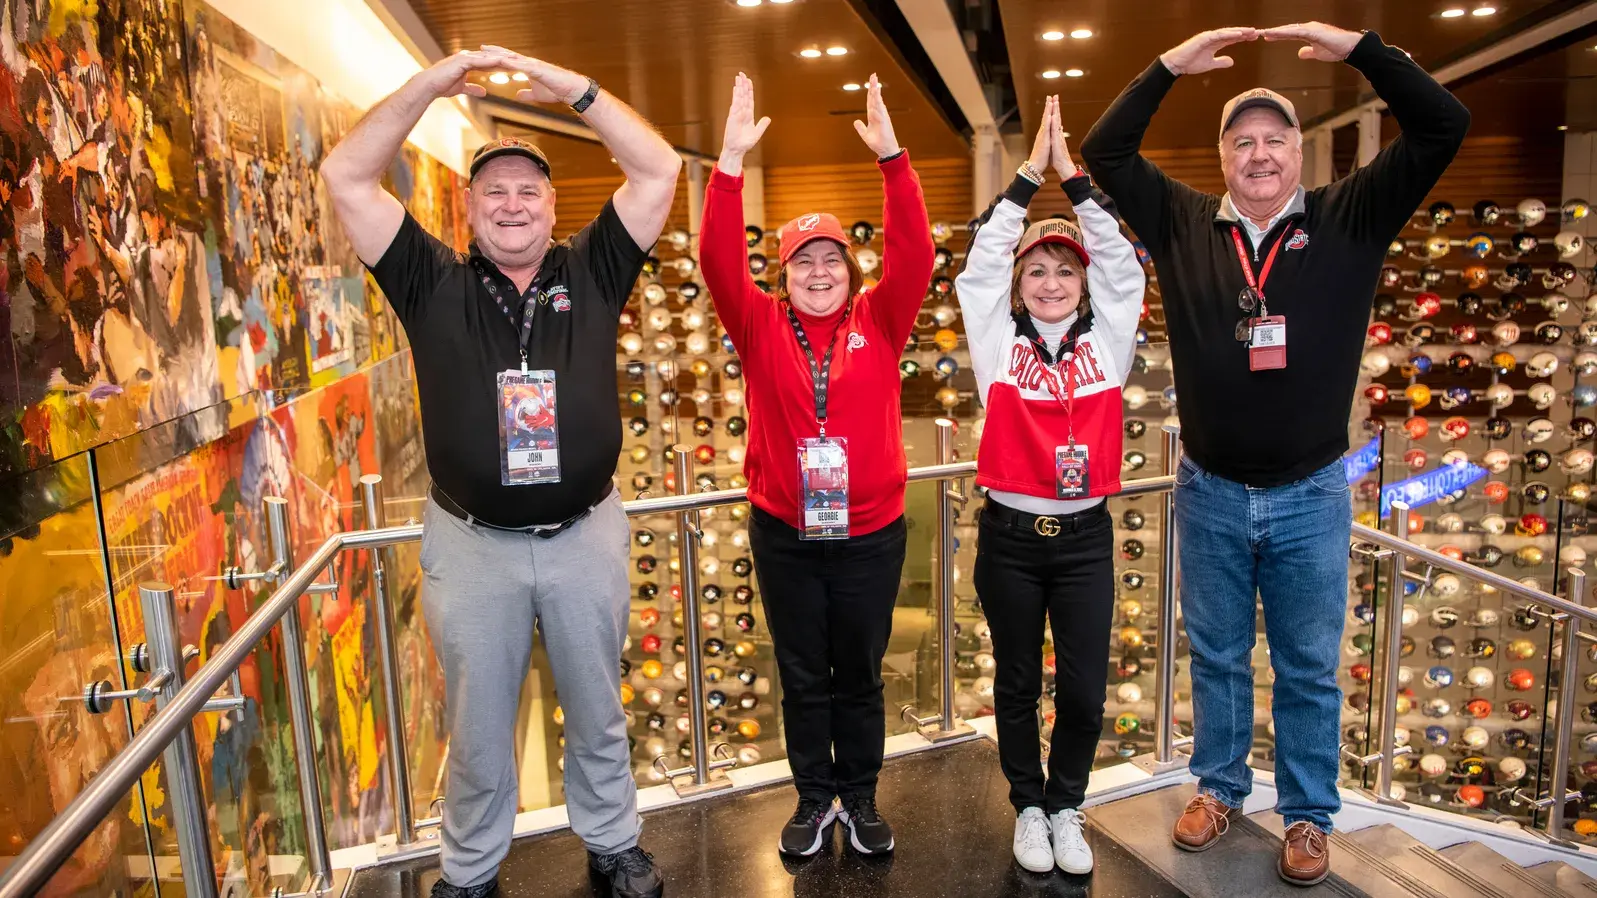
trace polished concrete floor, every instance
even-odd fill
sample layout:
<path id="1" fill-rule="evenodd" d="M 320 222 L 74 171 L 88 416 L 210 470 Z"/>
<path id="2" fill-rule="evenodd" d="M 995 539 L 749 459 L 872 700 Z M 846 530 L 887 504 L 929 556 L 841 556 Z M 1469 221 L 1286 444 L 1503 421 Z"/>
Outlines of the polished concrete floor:
<path id="1" fill-rule="evenodd" d="M 878 788 L 878 806 L 896 831 L 897 850 L 890 858 L 868 859 L 856 855 L 837 832 L 817 856 L 794 864 L 776 852 L 777 834 L 792 812 L 796 798 L 789 783 L 646 813 L 643 843 L 666 875 L 668 898 L 739 896 L 825 896 L 833 898 L 1060 896 L 1096 896 L 1100 898 L 1161 898 L 1183 894 L 1097 831 L 1088 832 L 1098 867 L 1091 876 L 1035 875 L 1018 868 L 1011 854 L 1014 814 L 1007 801 L 1007 785 L 999 769 L 995 745 L 984 739 L 888 760 Z M 516 840 L 501 870 L 501 885 L 507 898 L 586 898 L 603 895 L 586 877 L 586 855 L 580 841 L 568 831 Z M 437 856 L 358 872 L 348 894 L 352 898 L 419 898 L 426 896 L 437 876 Z"/>

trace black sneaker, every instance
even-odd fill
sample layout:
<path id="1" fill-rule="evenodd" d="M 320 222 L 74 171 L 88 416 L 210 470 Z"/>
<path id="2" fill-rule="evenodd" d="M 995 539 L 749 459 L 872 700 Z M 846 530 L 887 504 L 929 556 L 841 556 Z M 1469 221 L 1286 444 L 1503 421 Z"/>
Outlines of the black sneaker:
<path id="1" fill-rule="evenodd" d="M 498 879 L 496 877 L 490 881 L 470 887 L 462 887 L 453 885 L 441 878 L 434 884 L 430 894 L 432 898 L 498 898 L 500 892 Z"/>
<path id="2" fill-rule="evenodd" d="M 873 796 L 858 796 L 844 799 L 839 818 L 848 828 L 850 844 L 862 855 L 872 855 L 890 852 L 894 849 L 894 840 L 891 828 L 878 814 Z"/>
<path id="3" fill-rule="evenodd" d="M 800 797 L 795 813 L 782 830 L 779 843 L 779 851 L 784 854 L 805 857 L 815 854 L 821 847 L 830 827 L 838 816 L 838 809 L 835 802 Z"/>
<path id="4" fill-rule="evenodd" d="M 605 879 L 610 885 L 612 898 L 659 898 L 663 895 L 664 887 L 663 879 L 653 861 L 652 855 L 635 846 L 623 851 L 605 855 L 598 855 L 589 851 L 590 870 L 595 876 Z"/>

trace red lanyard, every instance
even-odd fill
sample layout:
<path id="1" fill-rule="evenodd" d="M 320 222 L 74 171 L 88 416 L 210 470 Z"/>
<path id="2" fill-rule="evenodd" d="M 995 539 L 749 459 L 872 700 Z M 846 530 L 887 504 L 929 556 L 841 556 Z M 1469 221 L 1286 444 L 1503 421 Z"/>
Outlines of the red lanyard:
<path id="1" fill-rule="evenodd" d="M 1248 286 L 1258 294 L 1261 304 L 1264 300 L 1264 287 L 1285 234 L 1284 229 L 1269 250 L 1262 270 L 1256 279 L 1243 242 L 1240 227 L 1233 226 L 1232 233 L 1235 246 Z"/>
<path id="2" fill-rule="evenodd" d="M 1065 386 L 1063 398 L 1059 386 L 1058 375 L 1050 365 L 1042 359 L 1041 354 L 1032 346 L 1033 354 L 1039 364 L 1044 375 L 1044 380 L 1050 391 L 1065 409 L 1067 428 L 1067 440 L 1070 445 L 1075 445 L 1073 430 L 1073 397 L 1074 379 L 1071 375 L 1072 365 L 1066 363 L 1074 361 L 1075 352 L 1058 362 L 1064 369 Z"/>

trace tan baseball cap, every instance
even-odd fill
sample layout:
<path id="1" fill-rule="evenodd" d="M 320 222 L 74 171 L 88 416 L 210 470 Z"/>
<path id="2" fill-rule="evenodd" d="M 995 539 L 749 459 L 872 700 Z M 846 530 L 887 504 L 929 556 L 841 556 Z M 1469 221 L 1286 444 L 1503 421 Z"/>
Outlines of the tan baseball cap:
<path id="1" fill-rule="evenodd" d="M 1017 258 L 1023 256 L 1037 245 L 1045 243 L 1056 243 L 1064 245 L 1076 254 L 1084 267 L 1089 264 L 1089 256 L 1085 248 L 1080 229 L 1075 223 L 1063 218 L 1051 218 L 1034 223 L 1025 232 L 1020 243 Z"/>
<path id="2" fill-rule="evenodd" d="M 1280 114 L 1294 128 L 1301 127 L 1291 100 L 1267 88 L 1258 87 L 1239 94 L 1226 103 L 1222 113 L 1220 132 L 1222 137 L 1240 114 L 1250 108 L 1263 107 L 1272 109 Z"/>

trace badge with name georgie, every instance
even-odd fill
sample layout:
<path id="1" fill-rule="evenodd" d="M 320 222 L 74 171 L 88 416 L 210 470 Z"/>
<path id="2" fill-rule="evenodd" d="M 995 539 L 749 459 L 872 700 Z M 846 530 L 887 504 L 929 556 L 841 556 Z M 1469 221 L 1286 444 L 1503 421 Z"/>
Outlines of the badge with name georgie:
<path id="1" fill-rule="evenodd" d="M 556 383 L 554 370 L 517 371 L 511 370 L 497 374 L 501 481 L 505 486 L 556 483 L 560 481 Z"/>
<path id="2" fill-rule="evenodd" d="M 799 441 L 798 450 L 802 538 L 806 540 L 837 539 L 847 538 L 849 531 L 849 500 L 846 438 L 807 438 Z"/>

